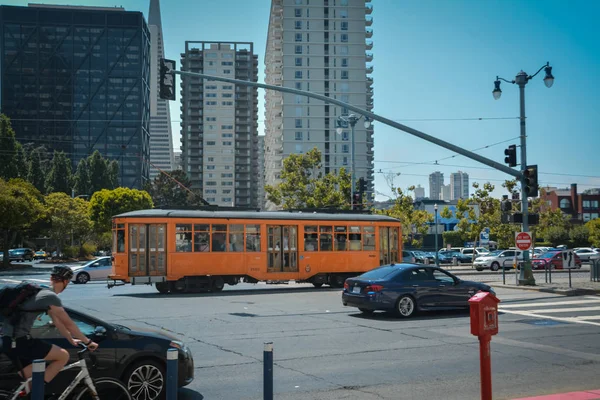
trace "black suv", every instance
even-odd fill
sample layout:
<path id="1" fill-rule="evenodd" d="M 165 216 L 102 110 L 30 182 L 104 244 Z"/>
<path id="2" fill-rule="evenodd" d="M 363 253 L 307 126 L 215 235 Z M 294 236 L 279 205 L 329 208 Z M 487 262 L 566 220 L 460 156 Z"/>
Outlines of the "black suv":
<path id="1" fill-rule="evenodd" d="M 9 260 L 12 261 L 18 261 L 22 262 L 27 261 L 33 261 L 35 256 L 35 254 L 33 250 L 29 248 L 19 248 L 17 249 L 13 249 L 9 250 Z"/>

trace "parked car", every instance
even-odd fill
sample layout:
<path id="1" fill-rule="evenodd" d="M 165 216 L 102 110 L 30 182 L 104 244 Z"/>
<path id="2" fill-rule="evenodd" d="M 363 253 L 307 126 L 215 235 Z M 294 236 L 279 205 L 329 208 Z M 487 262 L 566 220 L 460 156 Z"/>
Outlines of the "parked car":
<path id="1" fill-rule="evenodd" d="M 34 254 L 34 260 L 45 260 L 48 256 L 46 252 L 42 250 L 38 251 L 37 250 Z"/>
<path id="2" fill-rule="evenodd" d="M 18 249 L 13 249 L 9 250 L 9 260 L 12 261 L 24 262 L 25 261 L 33 261 L 34 257 L 34 253 L 35 254 L 33 250 L 29 248 L 16 248 Z"/>
<path id="3" fill-rule="evenodd" d="M 445 251 L 440 251 L 439 254 L 444 256 L 445 257 L 450 259 L 451 263 L 454 256 L 455 258 L 456 256 L 458 264 L 465 263 L 471 263 L 472 261 L 472 256 L 470 255 L 466 255 L 460 252 L 456 251 L 448 250 L 443 250 Z"/>
<path id="4" fill-rule="evenodd" d="M 491 253 L 486 248 L 480 247 L 476 247 L 478 248 L 463 248 L 461 251 L 462 254 L 473 257 L 473 253 L 475 253 L 475 258 L 479 256 L 481 256 Z"/>
<path id="5" fill-rule="evenodd" d="M 376 310 L 391 311 L 402 317 L 409 317 L 422 310 L 463 308 L 468 307 L 468 299 L 480 290 L 494 293 L 493 289 L 488 285 L 478 282 L 464 281 L 439 267 L 408 263 L 386 265 L 366 272 L 359 276 L 346 279 L 342 295 L 342 302 L 344 306 L 356 307 L 365 314 L 369 314 Z"/>
<path id="6" fill-rule="evenodd" d="M 168 348 L 173 347 L 178 348 L 178 385 L 182 387 L 191 383 L 194 377 L 194 364 L 192 355 L 188 347 L 176 338 L 163 331 L 150 331 L 107 322 L 69 308 L 64 308 L 83 333 L 99 344 L 99 348 L 93 353 L 97 358 L 97 363 L 94 367 L 88 358 L 88 364 L 92 378 L 108 377 L 119 379 L 126 385 L 135 400 L 157 400 L 165 395 L 166 383 L 166 356 Z M 43 314 L 35 323 L 31 333 L 32 337 L 41 338 L 68 350 L 71 362 L 77 361 L 77 353 L 79 349 L 72 346 L 64 339 L 47 314 Z M 0 390 L 13 390 L 19 383 L 15 368 L 5 354 L 0 353 Z M 74 369 L 60 373 L 48 386 L 48 392 L 62 390 L 71 382 L 79 371 Z"/>
<path id="7" fill-rule="evenodd" d="M 574 253 L 580 258 L 582 262 L 588 262 L 591 260 L 600 259 L 600 252 L 589 247 L 585 247 L 587 248 L 578 248 L 574 249 Z"/>
<path id="8" fill-rule="evenodd" d="M 91 280 L 106 280 L 112 269 L 112 261 L 110 256 L 106 256 L 104 257 L 100 257 L 89 262 L 81 266 L 71 267 L 74 273 L 73 276 L 72 281 L 77 284 L 84 284 Z"/>
<path id="9" fill-rule="evenodd" d="M 532 260 L 532 269 L 545 269 L 548 264 L 550 269 L 563 269 L 563 265 L 562 250 L 552 250 L 540 255 Z M 575 268 L 579 269 L 582 265 L 581 260 L 577 254 L 575 254 Z"/>
<path id="10" fill-rule="evenodd" d="M 485 269 L 489 269 L 492 271 L 497 271 L 501 268 L 508 269 L 513 268 L 513 261 L 516 255 L 518 261 L 522 261 L 523 259 L 522 251 L 518 250 L 497 250 L 492 252 L 485 256 L 480 256 L 475 259 L 474 266 L 477 271 L 482 271 Z"/>

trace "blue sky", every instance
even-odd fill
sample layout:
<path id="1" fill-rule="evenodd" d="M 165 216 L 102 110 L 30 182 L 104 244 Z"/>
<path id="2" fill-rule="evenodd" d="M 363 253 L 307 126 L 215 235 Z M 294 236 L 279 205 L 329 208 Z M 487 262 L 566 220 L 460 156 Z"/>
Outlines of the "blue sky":
<path id="1" fill-rule="evenodd" d="M 519 102 L 518 87 L 503 82 L 501 100 L 494 100 L 491 93 L 496 75 L 512 80 L 521 69 L 531 75 L 548 61 L 553 66 L 554 86 L 548 90 L 543 83 L 544 71 L 527 84 L 526 93 L 528 164 L 539 164 L 540 184 L 563 187 L 576 182 L 581 190 L 600 186 L 600 128 L 596 117 L 600 114 L 600 50 L 595 19 L 600 13 L 600 2 L 591 1 L 484 0 L 374 0 L 373 4 L 374 112 L 422 131 L 500 162 L 504 161 L 504 149 L 510 144 L 519 144 Z M 259 81 L 265 80 L 263 64 L 270 0 L 234 0 L 204 1 L 162 0 L 161 6 L 167 58 L 175 59 L 179 63 L 185 40 L 230 41 L 252 41 L 259 56 Z M 403 188 L 419 184 L 429 193 L 428 175 L 437 170 L 443 172 L 448 185 L 450 173 L 460 170 L 469 173 L 472 182 L 490 182 L 496 185 L 495 196 L 504 193 L 500 185 L 508 176 L 470 160 L 405 133 L 378 123 L 375 129 L 375 151 L 376 191 L 390 193 L 384 178 L 386 173 L 400 174 L 394 178 L 395 185 Z M 149 0 L 63 0 L 46 3 L 111 6 L 120 5 L 129 10 L 148 12 Z M 171 103 L 176 150 L 179 146 L 179 101 Z M 263 134 L 264 94 L 259 93 L 259 134 Z M 3 0 L 6 5 L 27 5 L 25 0 Z"/>

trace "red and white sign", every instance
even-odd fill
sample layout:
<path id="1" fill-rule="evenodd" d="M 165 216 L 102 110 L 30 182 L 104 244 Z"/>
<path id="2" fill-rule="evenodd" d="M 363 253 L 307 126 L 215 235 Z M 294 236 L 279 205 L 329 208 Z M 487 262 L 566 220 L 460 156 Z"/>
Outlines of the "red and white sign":
<path id="1" fill-rule="evenodd" d="M 515 232 L 515 240 L 516 246 L 518 249 L 523 251 L 531 249 L 532 245 L 532 241 L 531 234 L 528 232 Z"/>

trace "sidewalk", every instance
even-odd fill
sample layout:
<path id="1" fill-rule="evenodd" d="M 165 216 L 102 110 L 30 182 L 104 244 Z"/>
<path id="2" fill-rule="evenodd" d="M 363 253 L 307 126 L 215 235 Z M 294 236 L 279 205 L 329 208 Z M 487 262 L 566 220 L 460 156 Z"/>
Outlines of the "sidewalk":
<path id="1" fill-rule="evenodd" d="M 597 295 L 600 295 L 600 282 L 594 282 L 587 280 L 587 281 L 578 279 L 573 281 L 570 288 L 568 284 L 568 280 L 561 279 L 560 282 L 545 283 L 542 276 L 540 280 L 537 276 L 535 286 L 524 286 L 506 283 L 505 285 L 500 283 L 498 284 L 492 283 L 492 287 L 499 287 L 503 288 L 536 291 L 546 293 L 553 293 L 568 296 Z"/>
<path id="2" fill-rule="evenodd" d="M 547 395 L 531 397 L 522 398 L 514 399 L 513 400 L 600 400 L 600 388 L 595 390 L 581 391 Z"/>

